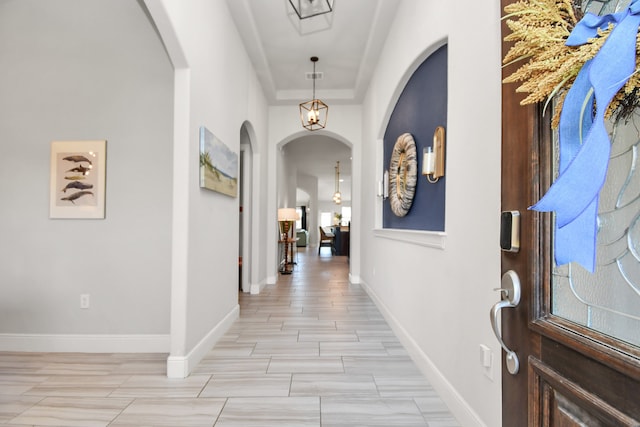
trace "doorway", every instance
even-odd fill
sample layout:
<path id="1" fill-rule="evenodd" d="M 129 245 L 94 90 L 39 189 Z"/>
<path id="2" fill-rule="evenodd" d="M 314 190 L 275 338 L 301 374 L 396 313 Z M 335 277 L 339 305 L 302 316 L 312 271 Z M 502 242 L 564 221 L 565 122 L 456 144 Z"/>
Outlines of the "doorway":
<path id="1" fill-rule="evenodd" d="M 253 241 L 254 235 L 252 227 L 253 219 L 253 206 L 252 202 L 253 192 L 253 166 L 254 158 L 251 139 L 246 122 L 240 130 L 239 183 L 239 202 L 238 215 L 239 237 L 238 266 L 239 274 L 238 285 L 239 291 L 247 293 L 251 292 L 251 283 L 252 265 L 255 261 L 252 257 Z"/>
<path id="2" fill-rule="evenodd" d="M 320 241 L 319 227 L 322 223 L 322 213 L 329 213 L 333 222 L 334 215 L 341 214 L 344 207 L 351 208 L 352 158 L 352 148 L 344 142 L 328 135 L 314 133 L 296 138 L 285 144 L 281 150 L 278 165 L 278 207 L 289 207 L 304 206 L 306 211 L 305 220 L 306 224 L 307 248 L 317 248 Z M 336 204 L 333 199 L 338 185 L 342 196 L 340 204 Z M 337 161 L 340 167 L 339 182 L 336 182 L 337 176 L 336 171 Z"/>

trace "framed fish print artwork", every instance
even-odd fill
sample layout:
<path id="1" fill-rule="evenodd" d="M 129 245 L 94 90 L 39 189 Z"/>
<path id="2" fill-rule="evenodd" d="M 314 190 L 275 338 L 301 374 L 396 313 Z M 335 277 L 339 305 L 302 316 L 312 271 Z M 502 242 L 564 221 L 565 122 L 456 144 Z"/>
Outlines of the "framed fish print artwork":
<path id="1" fill-rule="evenodd" d="M 50 199 L 50 218 L 95 219 L 105 219 L 106 140 L 90 140 L 88 141 L 52 141 L 51 146 Z"/>

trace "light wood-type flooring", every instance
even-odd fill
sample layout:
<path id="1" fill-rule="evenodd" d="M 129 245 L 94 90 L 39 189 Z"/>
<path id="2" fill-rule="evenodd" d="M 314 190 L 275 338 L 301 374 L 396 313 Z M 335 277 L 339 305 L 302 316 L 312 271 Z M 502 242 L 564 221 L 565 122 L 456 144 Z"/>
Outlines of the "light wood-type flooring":
<path id="1" fill-rule="evenodd" d="M 391 426 L 455 427 L 459 425 L 413 362 L 363 288 L 348 282 L 348 258 L 343 256 L 331 256 L 329 248 L 322 248 L 321 256 L 312 248 L 299 248 L 293 274 L 279 276 L 277 284 L 267 286 L 259 295 L 239 294 L 240 317 L 186 380 L 166 378 L 166 354 L 85 354 L 0 352 L 0 426 L 214 426 L 218 427 Z"/>

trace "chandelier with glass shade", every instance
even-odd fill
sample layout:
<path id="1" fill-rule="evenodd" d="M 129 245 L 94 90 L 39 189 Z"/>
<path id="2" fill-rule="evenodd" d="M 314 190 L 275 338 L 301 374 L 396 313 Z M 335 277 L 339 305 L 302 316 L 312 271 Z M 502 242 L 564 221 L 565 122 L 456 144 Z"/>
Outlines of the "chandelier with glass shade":
<path id="1" fill-rule="evenodd" d="M 335 191 L 333 196 L 333 200 L 335 204 L 341 204 L 340 180 L 340 175 L 339 162 L 338 160 L 337 163 L 335 167 Z"/>
<path id="2" fill-rule="evenodd" d="M 315 92 L 315 83 L 317 78 L 316 69 L 316 62 L 318 61 L 318 57 L 314 56 L 309 59 L 313 62 L 313 72 L 312 76 L 313 84 L 313 100 L 299 104 L 300 112 L 300 117 L 303 127 L 308 130 L 312 131 L 325 128 L 328 114 L 328 106 L 323 101 L 316 99 Z"/>

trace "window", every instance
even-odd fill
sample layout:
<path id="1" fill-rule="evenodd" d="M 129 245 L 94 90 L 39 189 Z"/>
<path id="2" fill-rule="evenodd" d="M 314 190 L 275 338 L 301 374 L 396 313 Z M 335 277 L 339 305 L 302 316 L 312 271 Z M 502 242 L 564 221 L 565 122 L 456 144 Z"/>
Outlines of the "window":
<path id="1" fill-rule="evenodd" d="M 344 207 L 344 205 L 341 209 L 341 213 L 342 217 L 341 221 L 341 225 L 345 226 L 349 225 L 349 224 L 351 220 L 351 207 Z"/>
<path id="2" fill-rule="evenodd" d="M 320 226 L 323 227 L 327 227 L 333 225 L 332 220 L 333 216 L 332 212 L 321 212 L 320 217 Z"/>
<path id="3" fill-rule="evenodd" d="M 303 224 L 303 218 L 306 214 L 307 213 L 303 212 L 303 207 L 296 207 L 297 220 L 296 221 L 295 228 L 298 230 L 305 228 Z"/>

